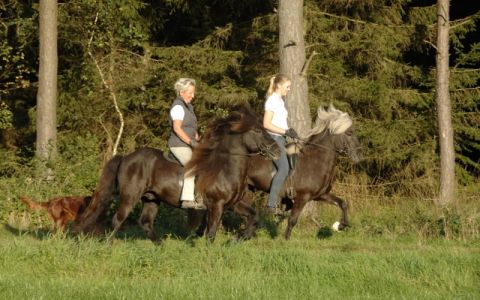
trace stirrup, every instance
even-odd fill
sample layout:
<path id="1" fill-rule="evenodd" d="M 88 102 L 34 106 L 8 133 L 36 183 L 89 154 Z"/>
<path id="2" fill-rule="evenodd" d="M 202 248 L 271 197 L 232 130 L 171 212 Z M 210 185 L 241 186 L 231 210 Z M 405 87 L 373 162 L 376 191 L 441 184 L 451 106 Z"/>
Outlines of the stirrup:
<path id="1" fill-rule="evenodd" d="M 292 186 L 290 186 L 286 188 L 286 194 L 288 198 L 293 200 L 294 199 L 295 199 L 297 193 L 296 192 L 295 188 Z"/>

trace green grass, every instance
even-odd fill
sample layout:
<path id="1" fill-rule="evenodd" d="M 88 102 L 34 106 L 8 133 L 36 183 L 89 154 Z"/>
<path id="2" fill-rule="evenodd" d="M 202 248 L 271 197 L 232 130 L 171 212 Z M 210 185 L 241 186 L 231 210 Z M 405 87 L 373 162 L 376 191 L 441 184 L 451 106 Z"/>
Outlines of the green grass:
<path id="1" fill-rule="evenodd" d="M 448 298 L 471 299 L 480 298 L 480 241 L 476 240 L 466 242 L 441 239 L 423 239 L 416 237 L 368 236 L 352 230 L 321 239 L 315 238 L 315 229 L 301 224 L 290 241 L 286 242 L 280 237 L 272 239 L 265 229 L 261 229 L 258 236 L 252 240 L 240 243 L 232 243 L 229 233 L 220 232 L 214 244 L 208 245 L 204 239 L 194 239 L 167 238 L 158 246 L 136 234 L 123 239 L 119 238 L 110 243 L 97 239 L 36 232 L 8 230 L 0 229 L 0 298 L 5 299 L 252 299 L 334 299 L 344 298 L 357 299 L 373 298 L 378 299 L 402 298 L 441 299 Z"/>
<path id="2" fill-rule="evenodd" d="M 51 221 L 44 212 L 29 213 L 19 199 L 20 194 L 42 201 L 60 195 L 79 195 L 88 194 L 95 180 L 90 179 L 92 172 L 84 169 L 85 179 L 78 180 L 71 168 L 64 168 L 64 174 L 52 182 L 48 182 L 22 175 L 0 179 L 0 254 L 0 299 L 370 299 L 480 299 L 480 211 L 478 206 L 479 192 L 477 187 L 459 190 L 458 203 L 444 211 L 436 207 L 432 198 L 392 196 L 377 190 L 368 190 L 368 185 L 339 185 L 336 189 L 337 195 L 347 200 L 350 206 L 351 227 L 343 233 L 332 233 L 329 227 L 339 218 L 339 209 L 333 206 L 321 205 L 295 227 L 290 242 L 283 241 L 284 221 L 278 229 L 267 219 L 256 237 L 247 242 L 233 243 L 228 227 L 238 225 L 238 219 L 227 216 L 214 244 L 208 246 L 204 239 L 186 239 L 187 232 L 185 228 L 186 215 L 184 211 L 162 206 L 156 224 L 157 233 L 166 237 L 161 245 L 152 244 L 138 227 L 130 225 L 139 215 L 140 207 L 136 208 L 128 221 L 127 228 L 111 243 L 98 239 L 49 233 Z"/>

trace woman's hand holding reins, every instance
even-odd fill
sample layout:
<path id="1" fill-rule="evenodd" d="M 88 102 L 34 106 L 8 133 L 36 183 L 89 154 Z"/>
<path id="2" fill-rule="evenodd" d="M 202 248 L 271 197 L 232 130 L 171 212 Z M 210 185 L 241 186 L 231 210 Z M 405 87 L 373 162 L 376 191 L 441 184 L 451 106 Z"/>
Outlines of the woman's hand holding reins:
<path id="1" fill-rule="evenodd" d="M 291 138 L 298 139 L 299 137 L 297 133 L 293 128 L 290 128 L 285 131 L 285 135 Z"/>

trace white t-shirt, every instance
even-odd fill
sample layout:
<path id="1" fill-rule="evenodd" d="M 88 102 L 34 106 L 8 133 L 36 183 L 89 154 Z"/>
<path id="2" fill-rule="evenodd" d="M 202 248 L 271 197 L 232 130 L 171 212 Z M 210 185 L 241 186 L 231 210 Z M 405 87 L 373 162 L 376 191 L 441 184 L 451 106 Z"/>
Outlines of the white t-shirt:
<path id="1" fill-rule="evenodd" d="M 171 115 L 172 120 L 179 120 L 183 121 L 185 114 L 185 112 L 182 106 L 180 105 L 176 105 L 171 109 L 170 113 L 170 117 Z"/>
<path id="2" fill-rule="evenodd" d="M 269 111 L 273 112 L 272 125 L 286 130 L 289 128 L 287 122 L 288 116 L 288 112 L 285 106 L 284 101 L 280 95 L 276 93 L 274 93 L 268 97 L 265 103 L 265 111 Z M 276 133 L 268 131 L 270 133 L 276 135 L 281 135 Z"/>

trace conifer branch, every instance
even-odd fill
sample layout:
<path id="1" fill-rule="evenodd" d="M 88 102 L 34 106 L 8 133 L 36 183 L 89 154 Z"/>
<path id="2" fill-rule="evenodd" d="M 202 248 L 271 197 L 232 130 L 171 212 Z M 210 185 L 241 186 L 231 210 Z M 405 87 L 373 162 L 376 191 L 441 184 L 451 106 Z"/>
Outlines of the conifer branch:
<path id="1" fill-rule="evenodd" d="M 427 40 L 423 40 L 425 43 L 431 46 L 436 50 L 438 50 L 435 44 Z"/>
<path id="2" fill-rule="evenodd" d="M 398 25 L 380 24 L 347 17 L 333 14 L 321 11 L 317 11 L 319 12 L 315 12 L 315 13 L 327 16 L 334 18 L 341 19 L 351 22 L 362 24 L 377 26 L 389 27 L 408 28 L 412 28 L 416 26 L 417 25 Z M 455 28 L 463 25 L 471 21 L 475 18 L 480 16 L 480 13 L 476 13 L 476 14 L 469 16 L 465 18 L 453 21 L 450 21 L 451 24 L 450 29 L 454 29 Z M 436 27 L 437 25 L 435 22 L 434 24 L 429 24 L 425 26 L 429 27 Z"/>
<path id="3" fill-rule="evenodd" d="M 453 68 L 450 72 L 458 73 L 469 72 L 476 72 L 480 71 L 480 68 L 464 69 L 460 69 L 460 70 L 456 68 Z"/>
<path id="4" fill-rule="evenodd" d="M 335 18 L 346 20 L 352 22 L 363 24 L 367 24 L 367 22 L 362 20 L 354 19 L 348 17 L 342 16 L 337 15 L 321 11 L 317 12 L 320 14 L 321 14 Z M 377 25 L 379 24 L 374 23 L 370 23 L 370 24 Z"/>
<path id="5" fill-rule="evenodd" d="M 143 59 L 145 59 L 145 56 L 131 51 L 125 49 L 117 48 L 116 50 L 120 52 L 128 53 L 129 54 L 140 57 Z M 148 57 L 147 59 L 151 61 L 160 62 L 164 62 L 164 61 L 157 59 L 153 59 L 155 58 Z"/>
<path id="6" fill-rule="evenodd" d="M 450 26 L 450 29 L 454 29 L 455 28 L 463 25 L 471 21 L 475 18 L 480 16 L 480 13 L 476 13 L 476 14 L 469 16 L 465 18 L 453 21 L 450 23 L 455 23 L 455 24 Z"/>
<path id="7" fill-rule="evenodd" d="M 469 88 L 463 88 L 451 90 L 448 92 L 455 92 L 470 91 L 480 91 L 480 87 L 473 87 Z"/>

